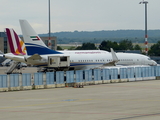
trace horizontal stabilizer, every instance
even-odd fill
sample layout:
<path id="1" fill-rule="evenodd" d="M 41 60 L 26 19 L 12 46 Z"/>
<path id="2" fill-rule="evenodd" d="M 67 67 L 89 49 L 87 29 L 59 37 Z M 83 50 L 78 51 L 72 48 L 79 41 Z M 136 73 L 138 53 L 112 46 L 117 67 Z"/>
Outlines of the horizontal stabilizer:
<path id="1" fill-rule="evenodd" d="M 35 54 L 30 57 L 26 59 L 29 60 L 34 60 L 32 59 L 37 60 L 42 59 L 42 57 L 40 55 L 36 54 Z"/>

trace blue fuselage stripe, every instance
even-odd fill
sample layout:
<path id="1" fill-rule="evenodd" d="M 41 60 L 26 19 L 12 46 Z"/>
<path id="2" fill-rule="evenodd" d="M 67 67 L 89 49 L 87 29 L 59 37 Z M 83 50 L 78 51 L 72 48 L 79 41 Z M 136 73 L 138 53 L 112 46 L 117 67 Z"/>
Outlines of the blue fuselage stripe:
<path id="1" fill-rule="evenodd" d="M 70 65 L 71 67 L 82 66 L 95 65 L 101 65 L 105 63 L 71 63 Z M 40 67 L 44 66 L 44 67 L 48 65 L 46 64 L 43 64 L 39 65 L 35 65 L 35 66 L 39 67 L 42 66 Z"/>
<path id="2" fill-rule="evenodd" d="M 26 46 L 27 52 L 28 55 L 32 55 L 37 54 L 41 55 L 50 54 L 63 54 L 63 53 L 56 51 L 50 49 L 46 47 L 32 46 Z"/>

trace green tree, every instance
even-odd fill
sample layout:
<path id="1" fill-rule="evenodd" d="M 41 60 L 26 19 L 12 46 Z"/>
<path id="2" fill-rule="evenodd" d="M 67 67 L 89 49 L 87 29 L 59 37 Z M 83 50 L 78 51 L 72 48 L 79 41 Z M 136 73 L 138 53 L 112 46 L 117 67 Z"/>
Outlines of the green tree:
<path id="1" fill-rule="evenodd" d="M 97 49 L 94 43 L 83 43 L 81 47 L 80 46 L 75 49 L 77 50 L 96 50 Z"/>
<path id="2" fill-rule="evenodd" d="M 137 43 L 134 47 L 134 50 L 138 50 L 142 51 L 142 49 Z"/>
<path id="3" fill-rule="evenodd" d="M 148 52 L 149 55 L 154 56 L 160 56 L 160 41 L 157 42 L 157 43 L 151 46 L 149 51 Z"/>
<path id="4" fill-rule="evenodd" d="M 77 49 L 73 46 L 69 48 L 68 49 L 68 50 L 72 50 Z"/>
<path id="5" fill-rule="evenodd" d="M 119 42 L 119 49 L 122 50 L 133 50 L 133 46 L 131 41 L 127 39 L 125 40 L 123 40 Z"/>
<path id="6" fill-rule="evenodd" d="M 64 50 L 59 46 L 57 46 L 57 50 Z"/>
<path id="7" fill-rule="evenodd" d="M 103 42 L 99 45 L 99 49 L 102 50 L 110 51 L 110 48 L 113 48 L 115 50 L 119 50 L 119 47 L 117 42 L 113 42 L 108 40 L 109 41 L 101 41 Z"/>
<path id="8" fill-rule="evenodd" d="M 81 50 L 81 46 L 79 46 L 74 50 Z"/>

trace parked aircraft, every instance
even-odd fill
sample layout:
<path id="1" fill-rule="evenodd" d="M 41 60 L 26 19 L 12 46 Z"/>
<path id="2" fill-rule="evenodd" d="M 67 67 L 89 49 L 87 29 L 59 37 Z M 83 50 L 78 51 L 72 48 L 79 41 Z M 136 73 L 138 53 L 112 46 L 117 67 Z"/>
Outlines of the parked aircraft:
<path id="1" fill-rule="evenodd" d="M 110 53 L 109 52 L 101 50 L 77 50 L 67 51 L 69 50 L 62 51 L 58 51 L 49 49 L 44 43 L 38 35 L 26 20 L 20 20 L 20 24 L 24 40 L 25 46 L 26 47 L 19 46 L 22 45 L 18 43 L 19 39 L 13 29 L 6 28 L 7 35 L 9 41 L 12 41 L 10 46 L 11 50 L 12 53 L 6 54 L 4 54 L 4 57 L 20 62 L 22 62 L 43 68 L 46 68 L 47 71 L 53 70 L 72 70 L 89 69 L 105 65 L 105 66 L 110 65 L 122 64 L 125 65 L 154 65 L 158 64 L 147 56 L 139 54 L 123 53 L 115 53 L 112 48 Z"/>

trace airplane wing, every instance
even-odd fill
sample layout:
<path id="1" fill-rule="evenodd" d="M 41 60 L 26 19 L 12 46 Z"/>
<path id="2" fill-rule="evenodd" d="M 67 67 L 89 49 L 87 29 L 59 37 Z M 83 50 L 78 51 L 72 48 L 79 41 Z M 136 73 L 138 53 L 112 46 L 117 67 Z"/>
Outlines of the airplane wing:
<path id="1" fill-rule="evenodd" d="M 117 56 L 113 49 L 111 48 L 110 48 L 112 56 L 113 61 L 112 61 L 108 63 L 102 65 L 104 66 L 116 66 L 116 63 L 119 61 Z"/>
<path id="2" fill-rule="evenodd" d="M 113 61 L 108 63 L 103 64 L 103 66 L 116 66 L 115 62 L 116 63 L 117 62 Z"/>
<path id="3" fill-rule="evenodd" d="M 39 55 L 37 54 L 35 54 L 30 57 L 26 59 L 29 60 L 33 60 L 34 59 L 35 60 L 39 60 L 43 58 Z"/>

